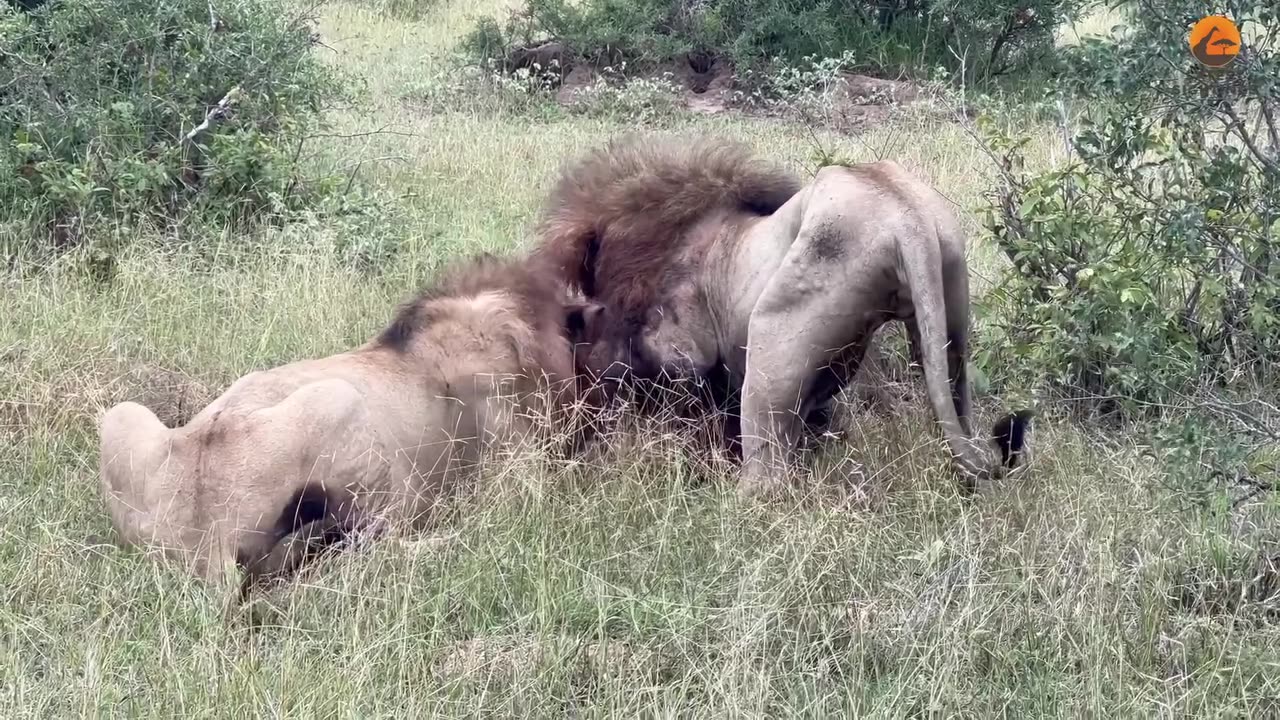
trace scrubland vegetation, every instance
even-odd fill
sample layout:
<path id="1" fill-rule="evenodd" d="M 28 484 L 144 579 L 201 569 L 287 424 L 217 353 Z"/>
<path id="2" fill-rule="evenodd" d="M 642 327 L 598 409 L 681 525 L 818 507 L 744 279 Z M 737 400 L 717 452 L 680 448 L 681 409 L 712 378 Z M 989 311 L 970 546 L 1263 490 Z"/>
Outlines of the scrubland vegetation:
<path id="1" fill-rule="evenodd" d="M 1280 20 L 1265 2 L 1202 3 L 952 2 L 827 3 L 790 1 L 337 0 L 312 7 L 268 0 L 50 1 L 30 11 L 0 6 L 0 679 L 0 716 L 41 716 L 884 716 L 1270 716 L 1280 712 L 1280 500 L 1276 497 L 1280 202 Z M 967 499 L 958 494 L 928 409 L 895 337 L 886 337 L 877 382 L 901 400 L 886 413 L 846 407 L 843 439 L 830 441 L 793 497 L 755 507 L 734 500 L 732 470 L 687 456 L 678 438 L 640 427 L 586 462 L 559 463 L 534 455 L 494 463 L 434 535 L 383 542 L 324 565 L 246 612 L 227 614 L 227 593 L 115 544 L 97 489 L 96 412 L 123 398 L 146 402 L 167 422 L 182 422 L 247 371 L 348 349 L 378 331 L 399 301 L 446 263 L 475 250 L 512 251 L 525 243 L 542 196 L 563 159 L 632 129 L 722 134 L 808 174 L 821 164 L 895 158 L 953 199 L 971 235 L 978 396 L 987 414 L 1033 401 L 1038 412 L 1030 468 Z M 1246 51 L 1223 73 L 1200 70 L 1186 48 L 1188 20 L 1219 9 L 1241 22 Z"/>

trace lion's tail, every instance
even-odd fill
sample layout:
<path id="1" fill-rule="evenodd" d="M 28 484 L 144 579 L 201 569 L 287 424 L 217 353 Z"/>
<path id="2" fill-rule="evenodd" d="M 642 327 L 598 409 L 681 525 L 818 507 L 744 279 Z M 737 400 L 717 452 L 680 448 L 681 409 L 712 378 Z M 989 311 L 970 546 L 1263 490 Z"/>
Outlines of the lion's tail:
<path id="1" fill-rule="evenodd" d="M 1022 436 L 1026 418 L 1019 415 L 1005 431 L 1006 438 L 999 435 L 1001 425 L 997 425 L 997 447 L 985 444 L 970 436 L 960 418 L 951 391 L 947 350 L 948 334 L 946 299 L 940 246 L 933 233 L 923 233 L 908 241 L 898 240 L 899 261 L 911 283 L 910 291 L 918 329 L 919 347 L 929 399 L 953 459 L 971 490 L 978 483 L 997 475 L 1017 460 L 1009 456 L 1021 450 Z M 1003 457 L 995 457 L 997 448 Z"/>
<path id="2" fill-rule="evenodd" d="M 689 139 L 628 136 L 591 151 L 566 166 L 548 197 L 541 219 L 534 254 L 562 271 L 567 282 L 591 294 L 590 281 L 580 273 L 595 245 L 607 235 L 610 243 L 669 243 L 685 226 L 717 208 L 741 208 L 764 216 L 773 212 L 799 191 L 800 181 L 784 169 L 755 157 L 746 146 L 718 139 Z"/>

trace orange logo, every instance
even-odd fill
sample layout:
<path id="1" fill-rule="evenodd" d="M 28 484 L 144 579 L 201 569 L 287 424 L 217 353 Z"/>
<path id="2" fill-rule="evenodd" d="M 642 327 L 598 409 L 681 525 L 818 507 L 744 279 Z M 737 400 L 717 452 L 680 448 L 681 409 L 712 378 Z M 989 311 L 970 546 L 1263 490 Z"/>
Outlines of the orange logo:
<path id="1" fill-rule="evenodd" d="M 1224 67 L 1232 61 L 1240 51 L 1241 37 L 1237 26 L 1227 17 L 1219 15 L 1211 15 L 1201 19 L 1191 28 L 1189 42 L 1192 53 L 1199 62 L 1207 67 L 1218 68 Z"/>

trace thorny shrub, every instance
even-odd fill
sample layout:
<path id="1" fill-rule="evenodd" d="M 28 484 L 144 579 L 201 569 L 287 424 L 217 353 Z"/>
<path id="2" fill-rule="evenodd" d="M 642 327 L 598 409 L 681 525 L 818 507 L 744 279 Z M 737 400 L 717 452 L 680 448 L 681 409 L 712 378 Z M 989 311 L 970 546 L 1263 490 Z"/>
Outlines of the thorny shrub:
<path id="1" fill-rule="evenodd" d="M 990 125 L 992 147 L 1001 155 L 1006 178 L 988 215 L 988 227 L 1011 261 L 1003 280 L 987 300 L 986 366 L 1020 369 L 1032 375 L 1018 382 L 1043 380 L 1070 397 L 1131 404 L 1168 401 L 1201 386 L 1272 377 L 1280 344 L 1280 264 L 1276 244 L 1280 231 L 1280 113 L 1275 95 L 1280 69 L 1274 25 L 1222 73 L 1199 68 L 1186 49 L 1185 27 L 1168 17 L 1139 12 L 1132 31 L 1108 45 L 1097 43 L 1088 52 L 1111 54 L 1113 63 L 1135 66 L 1129 80 L 1110 74 L 1086 85 L 1079 76 L 1072 79 L 1098 109 L 1073 138 L 1071 163 L 1033 176 L 1023 169 L 1020 150 L 1026 139 L 1007 138 Z M 1265 27 L 1276 12 L 1259 3 L 1236 16 L 1244 24 Z"/>

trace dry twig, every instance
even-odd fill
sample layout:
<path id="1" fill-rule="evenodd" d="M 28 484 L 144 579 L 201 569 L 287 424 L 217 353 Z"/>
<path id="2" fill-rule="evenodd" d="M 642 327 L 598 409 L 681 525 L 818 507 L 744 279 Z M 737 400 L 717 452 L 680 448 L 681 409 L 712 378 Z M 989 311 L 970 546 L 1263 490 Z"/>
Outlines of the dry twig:
<path id="1" fill-rule="evenodd" d="M 231 107 L 239 94 L 241 88 L 237 85 L 227 92 L 215 106 L 209 110 L 202 122 L 185 134 L 180 143 L 184 146 L 193 144 L 200 135 L 206 132 L 217 122 L 223 119 L 229 114 Z"/>

